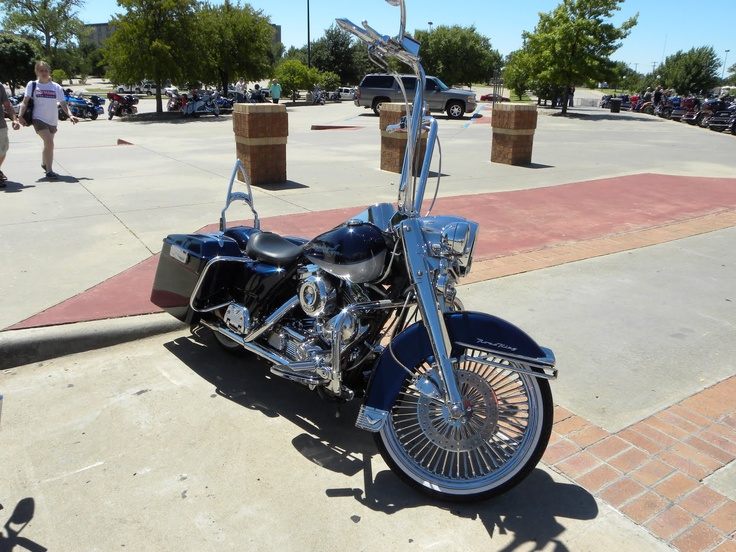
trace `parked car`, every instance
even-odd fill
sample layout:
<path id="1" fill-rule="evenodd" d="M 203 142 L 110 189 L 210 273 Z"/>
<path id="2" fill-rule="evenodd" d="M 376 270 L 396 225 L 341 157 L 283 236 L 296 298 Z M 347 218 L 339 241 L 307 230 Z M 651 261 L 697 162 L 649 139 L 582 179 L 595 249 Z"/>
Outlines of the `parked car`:
<path id="1" fill-rule="evenodd" d="M 144 93 L 144 89 L 142 84 L 120 84 L 115 86 L 115 91 L 119 94 L 140 94 Z"/>
<path id="2" fill-rule="evenodd" d="M 354 100 L 355 98 L 355 94 L 357 90 L 356 88 L 346 87 L 339 87 L 338 91 L 343 99 L 349 99 Z"/>
<path id="3" fill-rule="evenodd" d="M 439 78 L 427 75 L 424 99 L 432 112 L 446 112 L 449 117 L 456 119 L 460 118 L 467 112 L 473 112 L 476 108 L 476 93 L 448 87 Z M 383 103 L 404 102 L 404 98 L 396 78 L 391 74 L 371 74 L 365 76 L 358 87 L 355 96 L 354 102 L 356 106 L 372 109 L 379 116 Z M 413 75 L 399 75 L 407 94 L 410 98 L 416 86 L 417 78 Z"/>
<path id="4" fill-rule="evenodd" d="M 491 94 L 486 94 L 480 97 L 480 101 L 489 102 L 509 102 L 510 100 L 509 98 L 501 96 L 502 95 L 495 94 L 489 93 Z"/>

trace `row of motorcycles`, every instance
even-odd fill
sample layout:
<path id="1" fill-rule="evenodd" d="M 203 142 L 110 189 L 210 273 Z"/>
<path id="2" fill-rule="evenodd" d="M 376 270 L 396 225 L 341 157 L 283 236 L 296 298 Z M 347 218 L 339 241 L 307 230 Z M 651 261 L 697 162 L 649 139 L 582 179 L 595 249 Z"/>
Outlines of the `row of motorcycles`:
<path id="1" fill-rule="evenodd" d="M 662 118 L 680 121 L 718 132 L 729 130 L 732 135 L 736 135 L 736 102 L 732 96 L 713 97 L 702 99 L 695 96 L 681 97 L 663 97 L 658 103 L 643 96 L 623 94 L 617 97 L 622 101 L 621 108 L 657 116 Z M 607 94 L 601 98 L 600 107 L 609 108 L 613 96 Z"/>
<path id="2" fill-rule="evenodd" d="M 72 115 L 78 118 L 88 118 L 95 121 L 99 115 L 104 114 L 104 108 L 105 100 L 96 95 L 86 96 L 80 92 L 75 92 L 69 88 L 64 91 L 65 99 Z M 17 115 L 25 94 L 22 92 L 8 98 Z M 69 118 L 66 113 L 59 104 L 58 112 L 60 120 L 65 120 Z"/>
<path id="3" fill-rule="evenodd" d="M 199 117 L 204 114 L 212 114 L 216 116 L 233 111 L 233 100 L 223 97 L 219 92 L 210 90 L 200 91 L 194 90 L 189 93 L 181 93 L 177 90 L 168 90 L 166 93 L 168 97 L 167 110 L 180 112 L 185 116 Z"/>

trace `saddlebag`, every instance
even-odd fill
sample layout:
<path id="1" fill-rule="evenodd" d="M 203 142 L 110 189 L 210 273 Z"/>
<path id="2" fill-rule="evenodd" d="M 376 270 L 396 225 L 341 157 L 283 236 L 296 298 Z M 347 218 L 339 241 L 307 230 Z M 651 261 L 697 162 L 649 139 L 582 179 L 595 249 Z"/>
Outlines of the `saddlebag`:
<path id="1" fill-rule="evenodd" d="M 239 243 L 231 237 L 223 235 L 201 234 L 176 234 L 165 237 L 159 260 L 151 295 L 151 301 L 179 320 L 190 324 L 196 322 L 194 314 L 190 307 L 190 298 L 205 267 L 210 260 L 216 257 L 243 257 Z"/>

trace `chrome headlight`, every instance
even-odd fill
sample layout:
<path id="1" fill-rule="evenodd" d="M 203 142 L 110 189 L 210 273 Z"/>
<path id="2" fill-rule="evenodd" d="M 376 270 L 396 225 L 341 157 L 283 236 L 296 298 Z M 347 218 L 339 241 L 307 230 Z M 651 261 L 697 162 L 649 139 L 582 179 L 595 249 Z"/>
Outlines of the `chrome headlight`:
<path id="1" fill-rule="evenodd" d="M 459 276 L 464 276 L 469 273 L 478 230 L 478 223 L 457 217 L 447 216 L 440 217 L 428 217 L 422 220 L 421 224 L 428 247 L 428 252 L 432 257 L 449 259 L 452 263 Z"/>
<path id="2" fill-rule="evenodd" d="M 442 236 L 443 249 L 450 251 L 452 255 L 456 257 L 459 275 L 466 276 L 470 271 L 477 233 L 478 224 L 470 221 L 452 223 L 443 229 Z"/>

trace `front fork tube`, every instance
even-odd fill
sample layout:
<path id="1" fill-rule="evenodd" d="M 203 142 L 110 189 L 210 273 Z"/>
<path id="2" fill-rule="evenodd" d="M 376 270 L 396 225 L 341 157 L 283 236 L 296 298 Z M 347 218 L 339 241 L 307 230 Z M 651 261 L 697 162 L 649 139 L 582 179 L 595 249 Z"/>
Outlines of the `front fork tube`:
<path id="1" fill-rule="evenodd" d="M 443 384 L 444 401 L 452 418 L 456 420 L 465 414 L 463 399 L 457 384 L 453 362 L 451 358 L 451 350 L 452 346 L 445 323 L 442 310 L 437 301 L 431 272 L 426 261 L 426 247 L 419 224 L 417 219 L 410 218 L 401 223 L 404 244 L 408 269 L 413 282 L 422 318 L 427 329 L 435 358 Z"/>

